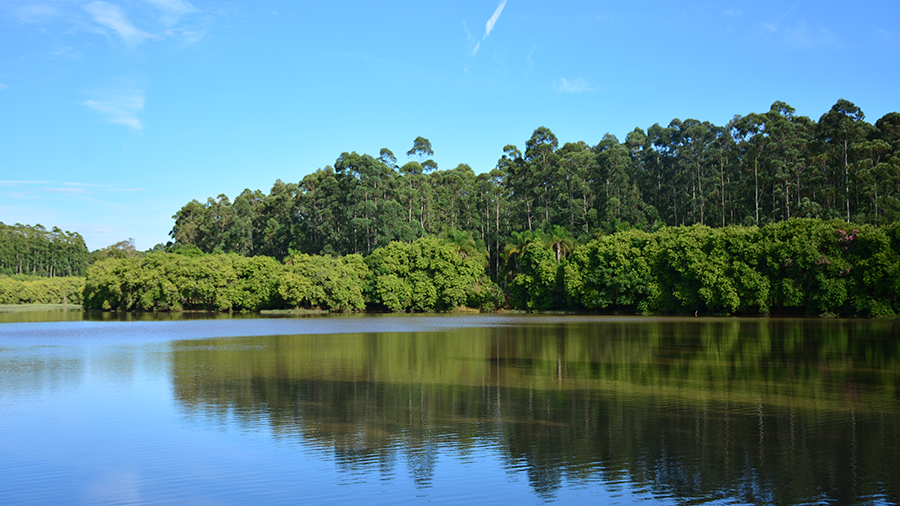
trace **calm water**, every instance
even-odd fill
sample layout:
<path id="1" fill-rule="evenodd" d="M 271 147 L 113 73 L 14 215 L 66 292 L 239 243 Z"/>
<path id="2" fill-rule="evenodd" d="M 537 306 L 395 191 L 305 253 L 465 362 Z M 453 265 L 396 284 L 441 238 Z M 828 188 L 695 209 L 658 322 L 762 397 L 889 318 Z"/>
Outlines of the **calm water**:
<path id="1" fill-rule="evenodd" d="M 0 323 L 0 504 L 292 504 L 357 503 L 580 504 L 900 504 L 900 324 L 893 321 L 474 316 L 257 318 L 129 317 L 133 321 L 69 314 L 17 316 L 19 323 Z"/>

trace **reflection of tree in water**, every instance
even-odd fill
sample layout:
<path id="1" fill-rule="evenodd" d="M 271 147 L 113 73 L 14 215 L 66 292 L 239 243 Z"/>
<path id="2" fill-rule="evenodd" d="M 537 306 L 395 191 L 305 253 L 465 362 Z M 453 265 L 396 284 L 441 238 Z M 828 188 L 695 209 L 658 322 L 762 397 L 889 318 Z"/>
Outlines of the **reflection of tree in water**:
<path id="1" fill-rule="evenodd" d="M 775 320 L 721 320 L 699 324 L 683 320 L 645 325 L 626 323 L 485 329 L 419 335 L 270 337 L 251 340 L 263 349 L 249 353 L 233 340 L 180 343 L 173 356 L 175 391 L 186 410 L 221 414 L 246 413 L 245 424 L 262 418 L 279 433 L 332 449 L 341 472 L 392 475 L 397 462 L 404 460 L 416 487 L 430 487 L 439 455 L 446 451 L 471 452 L 486 444 L 495 445 L 510 469 L 522 469 L 536 494 L 551 500 L 562 486 L 601 482 L 613 487 L 623 484 L 689 502 L 726 499 L 762 504 L 831 501 L 843 504 L 865 503 L 875 496 L 897 502 L 900 488 L 900 419 L 897 396 L 898 351 L 892 322 L 855 326 L 840 321 L 801 325 Z"/>

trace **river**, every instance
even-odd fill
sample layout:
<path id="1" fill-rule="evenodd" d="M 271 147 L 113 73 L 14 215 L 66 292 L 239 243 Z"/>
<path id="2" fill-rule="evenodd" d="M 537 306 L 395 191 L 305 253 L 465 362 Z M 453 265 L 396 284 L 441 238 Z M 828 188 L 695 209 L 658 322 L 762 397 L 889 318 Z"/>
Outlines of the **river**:
<path id="1" fill-rule="evenodd" d="M 71 312 L 7 316 L 0 328 L 0 504 L 298 504 L 359 503 L 370 504 L 546 504 L 899 504 L 900 492 L 900 323 L 890 320 L 667 318 L 567 316 L 445 315 L 285 317 L 178 315 L 99 315 Z"/>

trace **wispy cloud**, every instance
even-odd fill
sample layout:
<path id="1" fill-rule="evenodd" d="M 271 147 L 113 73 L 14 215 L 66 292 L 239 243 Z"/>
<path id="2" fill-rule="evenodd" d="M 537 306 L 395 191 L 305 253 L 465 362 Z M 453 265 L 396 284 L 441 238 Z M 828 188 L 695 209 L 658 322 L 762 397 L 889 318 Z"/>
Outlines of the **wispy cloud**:
<path id="1" fill-rule="evenodd" d="M 0 90 L 2 90 L 8 88 L 8 85 L 4 84 L 5 83 L 0 83 Z"/>
<path id="2" fill-rule="evenodd" d="M 832 47 L 838 44 L 838 37 L 832 32 L 821 26 L 810 27 L 807 23 L 805 19 L 801 18 L 796 25 L 784 28 L 784 34 L 786 42 L 791 45 L 796 47 L 805 49 L 812 48 L 823 48 Z"/>
<path id="3" fill-rule="evenodd" d="M 733 8 L 723 12 L 724 15 L 729 16 L 739 16 L 742 14 L 742 10 L 734 8 Z"/>
<path id="4" fill-rule="evenodd" d="M 73 182 L 66 181 L 62 183 L 66 186 L 82 187 L 86 187 L 105 188 L 112 187 L 112 185 L 106 184 L 89 183 Z"/>
<path id="5" fill-rule="evenodd" d="M 835 33 L 820 25 L 810 26 L 805 19 L 801 17 L 793 24 L 783 23 L 784 18 L 795 8 L 791 7 L 775 21 L 768 21 L 763 23 L 763 28 L 773 37 L 781 41 L 784 45 L 795 48 L 804 49 L 831 48 L 839 44 L 839 38 Z"/>
<path id="6" fill-rule="evenodd" d="M 100 1 L 94 1 L 84 6 L 84 8 L 93 18 L 95 22 L 107 28 L 111 29 L 128 45 L 133 46 L 138 44 L 151 37 L 150 35 L 140 30 L 130 23 L 120 8 L 116 5 Z"/>
<path id="7" fill-rule="evenodd" d="M 162 12 L 162 22 L 167 25 L 172 25 L 178 22 L 180 18 L 188 14 L 198 12 L 194 6 L 187 2 L 180 0 L 143 0 L 144 2 L 153 6 Z"/>
<path id="8" fill-rule="evenodd" d="M 51 184 L 51 181 L 38 181 L 16 180 L 4 180 L 0 182 L 0 186 L 15 186 L 31 184 Z"/>
<path id="9" fill-rule="evenodd" d="M 63 32 L 69 34 L 80 31 L 99 33 L 119 42 L 124 46 L 131 48 L 148 41 L 180 40 L 191 44 L 203 38 L 207 33 L 214 17 L 234 15 L 233 9 L 199 9 L 187 0 L 0 0 L 0 13 L 4 10 L 3 5 L 10 2 L 14 5 L 10 10 L 21 22 L 46 25 L 40 32 L 45 33 L 60 29 L 60 22 L 64 25 Z M 51 54 L 56 57 L 82 57 L 70 50 Z"/>
<path id="10" fill-rule="evenodd" d="M 82 58 L 82 54 L 71 47 L 67 46 L 62 46 L 55 51 L 51 52 L 51 56 L 55 58 L 67 58 L 78 59 Z"/>
<path id="11" fill-rule="evenodd" d="M 86 188 L 80 187 L 47 187 L 42 189 L 48 192 L 62 194 L 72 196 L 79 196 L 89 194 L 89 192 Z"/>
<path id="12" fill-rule="evenodd" d="M 28 193 L 22 192 L 6 192 L 1 194 L 11 199 L 22 200 L 32 200 L 39 199 L 40 197 L 32 195 Z"/>
<path id="13" fill-rule="evenodd" d="M 493 14 L 486 24 L 485 38 L 489 35 L 495 25 L 501 14 L 508 0 L 504 0 L 498 7 Z"/>
<path id="14" fill-rule="evenodd" d="M 533 61 L 532 56 L 536 49 L 536 45 L 533 44 L 533 46 L 527 57 L 528 68 L 526 72 L 526 75 L 530 73 L 533 69 L 534 65 Z"/>
<path id="15" fill-rule="evenodd" d="M 575 93 L 595 91 L 585 79 L 581 78 L 577 78 L 571 81 L 564 78 L 561 78 L 553 83 L 553 88 L 555 91 L 562 92 Z"/>
<path id="16" fill-rule="evenodd" d="M 87 100 L 82 104 L 104 115 L 111 122 L 125 125 L 136 130 L 141 130 L 143 125 L 138 117 L 144 106 L 144 89 L 123 89 L 98 93 L 97 100 Z"/>
<path id="17" fill-rule="evenodd" d="M 764 28 L 768 31 L 773 33 L 777 31 L 779 27 L 780 22 L 796 7 L 796 4 L 787 9 L 777 20 L 773 21 L 767 21 L 763 23 Z"/>
<path id="18" fill-rule="evenodd" d="M 487 22 L 485 26 L 485 32 L 482 38 L 476 45 L 472 52 L 473 55 L 477 53 L 481 43 L 487 38 L 493 29 L 501 14 L 508 0 L 504 0 L 497 8 Z"/>

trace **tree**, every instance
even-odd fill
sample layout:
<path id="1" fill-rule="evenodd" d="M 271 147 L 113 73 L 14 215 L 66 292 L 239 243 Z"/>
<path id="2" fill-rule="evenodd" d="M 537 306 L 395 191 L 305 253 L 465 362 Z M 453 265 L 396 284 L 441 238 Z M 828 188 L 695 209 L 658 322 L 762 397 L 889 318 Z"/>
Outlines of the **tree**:
<path id="1" fill-rule="evenodd" d="M 426 172 L 430 172 L 435 170 L 438 168 L 436 162 L 430 159 L 426 159 L 426 157 L 430 157 L 434 155 L 430 141 L 420 136 L 415 139 L 413 146 L 407 153 L 407 157 L 418 157 L 420 163 Z"/>
<path id="2" fill-rule="evenodd" d="M 556 152 L 558 145 L 558 138 L 547 128 L 542 126 L 536 129 L 526 143 L 526 147 L 524 160 L 527 168 L 526 180 L 529 187 L 536 190 L 537 198 L 544 215 L 544 221 L 551 224 L 551 216 L 552 198 L 554 194 L 557 178 L 558 159 Z M 529 231 L 533 228 L 529 217 Z"/>
<path id="3" fill-rule="evenodd" d="M 571 253 L 575 246 L 575 242 L 568 230 L 558 225 L 554 225 L 546 237 L 547 243 L 555 253 L 556 257 L 556 262 L 560 263 L 562 259 Z"/>
<path id="4" fill-rule="evenodd" d="M 839 167 L 843 185 L 843 194 L 845 206 L 845 217 L 847 222 L 851 220 L 850 169 L 853 162 L 851 158 L 851 145 L 865 137 L 866 132 L 863 112 L 851 102 L 841 98 L 831 109 L 820 118 L 818 126 L 818 134 L 820 141 L 826 146 L 833 167 Z"/>

